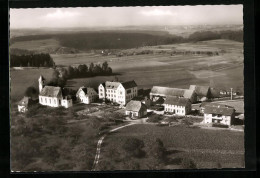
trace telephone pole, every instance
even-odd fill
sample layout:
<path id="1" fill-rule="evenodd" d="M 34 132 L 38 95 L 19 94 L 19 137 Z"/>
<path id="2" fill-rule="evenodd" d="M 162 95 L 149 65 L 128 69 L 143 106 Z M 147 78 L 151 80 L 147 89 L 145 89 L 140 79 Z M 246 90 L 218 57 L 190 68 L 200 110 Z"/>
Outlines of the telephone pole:
<path id="1" fill-rule="evenodd" d="M 232 89 L 234 88 L 231 88 L 231 101 L 233 98 L 233 94 Z"/>

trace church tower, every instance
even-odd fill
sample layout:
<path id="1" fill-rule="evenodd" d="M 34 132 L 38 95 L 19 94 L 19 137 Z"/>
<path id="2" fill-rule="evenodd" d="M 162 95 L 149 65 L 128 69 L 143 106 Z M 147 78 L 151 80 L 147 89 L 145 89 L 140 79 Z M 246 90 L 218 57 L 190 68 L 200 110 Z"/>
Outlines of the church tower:
<path id="1" fill-rule="evenodd" d="M 38 80 L 39 84 L 39 93 L 41 93 L 42 89 L 43 89 L 45 80 L 43 76 L 41 74 Z"/>

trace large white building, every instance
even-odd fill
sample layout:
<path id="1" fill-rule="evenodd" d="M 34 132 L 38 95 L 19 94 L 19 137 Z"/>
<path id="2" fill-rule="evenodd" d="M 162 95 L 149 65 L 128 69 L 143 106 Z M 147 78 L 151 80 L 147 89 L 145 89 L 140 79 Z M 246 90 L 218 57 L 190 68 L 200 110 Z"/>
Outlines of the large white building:
<path id="1" fill-rule="evenodd" d="M 76 94 L 76 97 L 78 101 L 82 103 L 89 104 L 93 102 L 98 98 L 98 94 L 97 93 L 94 89 L 89 87 L 83 87 L 85 86 L 81 87 L 80 87 Z"/>
<path id="2" fill-rule="evenodd" d="M 209 123 L 220 124 L 230 126 L 232 123 L 234 119 L 235 115 L 235 109 L 232 107 L 220 104 L 215 104 L 217 103 L 211 104 L 212 103 L 205 105 L 204 114 L 204 123 Z"/>
<path id="3" fill-rule="evenodd" d="M 107 82 L 100 84 L 98 88 L 99 98 L 100 99 L 106 99 L 109 101 L 123 105 L 124 105 L 129 102 L 132 98 L 136 97 L 138 94 L 137 83 L 136 85 L 135 81 L 121 82 L 113 82 L 107 81 Z"/>
<path id="4" fill-rule="evenodd" d="M 61 88 L 60 87 L 48 86 L 44 86 L 44 84 L 45 80 L 41 75 L 38 81 L 39 81 L 39 103 L 42 105 L 44 105 L 52 107 L 57 107 L 62 106 L 66 108 L 71 107 L 72 105 L 72 99 L 68 98 L 66 97 L 68 96 L 63 97 Z"/>
<path id="5" fill-rule="evenodd" d="M 182 98 L 170 96 L 167 96 L 165 101 L 163 105 L 164 105 L 164 111 L 167 112 L 172 113 L 174 114 L 183 116 L 189 114 L 191 111 L 191 104 L 190 100 L 186 98 Z"/>

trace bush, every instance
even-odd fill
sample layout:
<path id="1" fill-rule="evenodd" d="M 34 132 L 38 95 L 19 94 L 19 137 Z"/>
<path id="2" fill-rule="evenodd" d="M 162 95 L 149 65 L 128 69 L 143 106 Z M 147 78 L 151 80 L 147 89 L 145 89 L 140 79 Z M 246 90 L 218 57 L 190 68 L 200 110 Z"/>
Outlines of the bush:
<path id="1" fill-rule="evenodd" d="M 147 119 L 147 123 L 148 122 L 156 123 L 162 120 L 163 119 L 162 116 L 155 114 L 148 117 L 150 118 Z"/>
<path id="2" fill-rule="evenodd" d="M 159 160 L 164 160 L 166 155 L 166 148 L 164 146 L 163 142 L 160 140 L 162 139 L 156 138 L 155 143 L 150 147 L 150 151 L 149 152 L 151 156 Z"/>
<path id="3" fill-rule="evenodd" d="M 133 156 L 139 158 L 143 157 L 145 154 L 145 153 L 142 149 L 144 146 L 144 142 L 142 140 L 135 138 L 130 138 L 126 140 L 122 147 L 124 151 L 125 150 L 127 154 L 128 155 Z"/>
<path id="4" fill-rule="evenodd" d="M 184 158 L 181 163 L 182 168 L 187 169 L 196 169 L 197 167 L 195 163 L 192 159 L 188 158 Z"/>

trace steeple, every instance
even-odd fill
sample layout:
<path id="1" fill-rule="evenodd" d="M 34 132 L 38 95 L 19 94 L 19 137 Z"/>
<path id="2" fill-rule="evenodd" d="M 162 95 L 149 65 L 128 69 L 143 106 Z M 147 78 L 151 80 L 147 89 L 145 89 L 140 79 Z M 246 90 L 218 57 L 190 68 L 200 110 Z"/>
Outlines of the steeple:
<path id="1" fill-rule="evenodd" d="M 39 84 L 39 92 L 40 94 L 44 86 L 45 79 L 41 74 L 38 80 Z"/>

